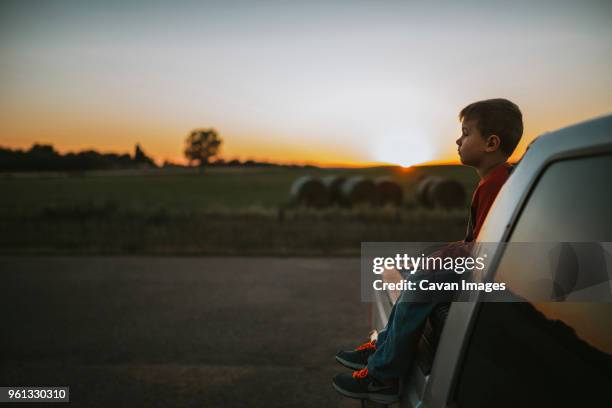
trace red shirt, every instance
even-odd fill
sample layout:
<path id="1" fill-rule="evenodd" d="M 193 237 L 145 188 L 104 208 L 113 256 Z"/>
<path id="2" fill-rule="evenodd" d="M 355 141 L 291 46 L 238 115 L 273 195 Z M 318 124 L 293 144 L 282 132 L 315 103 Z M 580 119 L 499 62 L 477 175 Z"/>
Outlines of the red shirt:
<path id="1" fill-rule="evenodd" d="M 451 243 L 439 250 L 428 256 L 452 257 L 467 256 L 472 247 L 472 243 L 477 236 L 488 213 L 499 191 L 508 178 L 513 167 L 504 162 L 495 168 L 484 178 L 479 183 L 473 195 L 470 210 L 470 216 L 465 239 L 462 241 Z"/>
<path id="2" fill-rule="evenodd" d="M 485 178 L 481 179 L 473 195 L 470 211 L 470 221 L 468 225 L 468 229 L 465 240 L 467 242 L 473 241 L 478 235 L 485 219 L 499 191 L 508 178 L 512 167 L 507 163 L 503 163 L 492 170 Z"/>

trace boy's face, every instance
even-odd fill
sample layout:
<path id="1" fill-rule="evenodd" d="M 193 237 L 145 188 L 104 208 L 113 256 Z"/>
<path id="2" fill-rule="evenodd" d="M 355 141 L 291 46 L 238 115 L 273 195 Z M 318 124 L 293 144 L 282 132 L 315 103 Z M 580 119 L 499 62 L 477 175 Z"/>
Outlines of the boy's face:
<path id="1" fill-rule="evenodd" d="M 481 163 L 483 158 L 484 158 L 487 146 L 486 141 L 482 138 L 479 130 L 477 126 L 477 120 L 468 120 L 464 119 L 462 122 L 462 135 L 455 141 L 458 146 L 458 153 L 462 164 L 470 166 L 477 166 Z"/>

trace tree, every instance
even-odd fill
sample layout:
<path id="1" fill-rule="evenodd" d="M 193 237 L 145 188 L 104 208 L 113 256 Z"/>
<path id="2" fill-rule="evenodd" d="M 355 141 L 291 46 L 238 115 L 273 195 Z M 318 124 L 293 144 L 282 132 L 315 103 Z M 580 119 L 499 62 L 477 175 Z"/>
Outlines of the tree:
<path id="1" fill-rule="evenodd" d="M 214 129 L 194 129 L 188 136 L 185 141 L 185 157 L 189 160 L 190 166 L 193 162 L 197 162 L 200 168 L 202 169 L 209 163 L 210 159 L 214 157 L 218 154 L 222 141 Z"/>
<path id="2" fill-rule="evenodd" d="M 145 153 L 142 149 L 139 144 L 136 144 L 134 153 L 133 162 L 139 165 L 141 165 L 153 167 L 157 167 L 153 160 L 145 154 Z"/>

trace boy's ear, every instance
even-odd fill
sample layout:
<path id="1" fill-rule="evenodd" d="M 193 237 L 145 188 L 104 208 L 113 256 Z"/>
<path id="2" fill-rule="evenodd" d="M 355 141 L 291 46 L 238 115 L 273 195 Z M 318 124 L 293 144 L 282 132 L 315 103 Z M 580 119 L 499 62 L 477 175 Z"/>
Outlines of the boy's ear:
<path id="1" fill-rule="evenodd" d="M 488 137 L 486 143 L 486 149 L 484 149 L 488 152 L 493 152 L 497 151 L 500 147 L 501 143 L 501 139 L 497 135 L 493 134 Z"/>

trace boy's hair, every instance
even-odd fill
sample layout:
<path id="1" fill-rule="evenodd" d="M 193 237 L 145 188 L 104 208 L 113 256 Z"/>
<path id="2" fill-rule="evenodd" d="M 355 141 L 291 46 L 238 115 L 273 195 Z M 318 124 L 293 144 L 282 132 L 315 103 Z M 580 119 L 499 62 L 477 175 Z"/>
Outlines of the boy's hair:
<path id="1" fill-rule="evenodd" d="M 499 98 L 475 102 L 462 109 L 459 115 L 459 120 L 477 120 L 477 125 L 482 137 L 486 139 L 491 135 L 496 134 L 500 139 L 500 148 L 503 153 L 509 156 L 513 153 L 521 138 L 523 131 L 522 113 L 517 105 L 507 99 Z"/>

